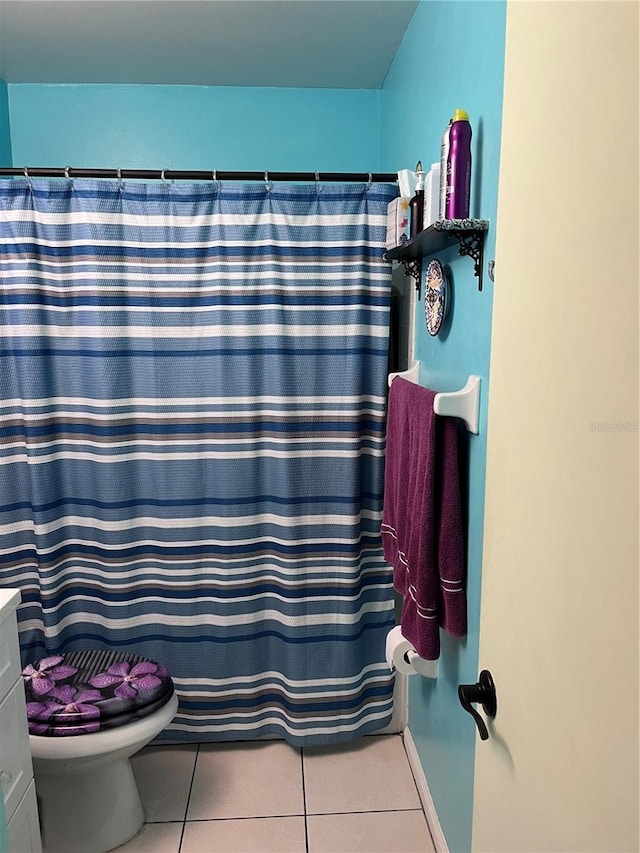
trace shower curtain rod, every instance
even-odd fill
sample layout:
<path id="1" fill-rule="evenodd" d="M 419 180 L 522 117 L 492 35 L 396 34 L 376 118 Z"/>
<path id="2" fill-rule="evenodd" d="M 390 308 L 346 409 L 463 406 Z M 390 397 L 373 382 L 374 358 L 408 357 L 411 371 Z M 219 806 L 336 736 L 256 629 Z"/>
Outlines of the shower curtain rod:
<path id="1" fill-rule="evenodd" d="M 206 171 L 196 170 L 120 169 L 37 167 L 0 167 L 0 176 L 23 176 L 35 178 L 87 178 L 124 179 L 214 181 L 256 181 L 275 182 L 315 181 L 330 182 L 394 183 L 398 180 L 396 173 L 383 172 L 379 173 L 323 172 L 235 171 L 214 170 Z"/>

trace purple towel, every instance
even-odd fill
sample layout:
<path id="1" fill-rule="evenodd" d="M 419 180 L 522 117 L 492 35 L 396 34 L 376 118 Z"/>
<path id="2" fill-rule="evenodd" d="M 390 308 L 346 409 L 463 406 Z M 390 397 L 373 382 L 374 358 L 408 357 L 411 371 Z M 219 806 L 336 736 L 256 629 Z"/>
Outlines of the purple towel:
<path id="1" fill-rule="evenodd" d="M 457 431 L 453 419 L 434 415 L 434 392 L 396 376 L 392 383 L 389 395 L 383 516 L 381 529 L 385 559 L 393 566 L 394 587 L 404 598 L 401 620 L 402 633 L 423 659 L 436 660 L 440 653 L 439 625 L 451 636 L 461 637 L 466 634 L 466 598 L 464 584 L 465 549 L 462 522 L 458 465 Z"/>

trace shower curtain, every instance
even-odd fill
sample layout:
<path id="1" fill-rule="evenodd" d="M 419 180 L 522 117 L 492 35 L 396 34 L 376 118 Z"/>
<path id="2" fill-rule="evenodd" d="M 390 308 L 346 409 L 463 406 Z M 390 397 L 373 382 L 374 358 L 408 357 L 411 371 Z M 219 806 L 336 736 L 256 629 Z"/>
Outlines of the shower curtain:
<path id="1" fill-rule="evenodd" d="M 0 584 L 21 587 L 20 634 L 23 661 L 84 648 L 128 650 L 163 662 L 174 676 L 181 707 L 165 738 L 200 741 L 282 737 L 296 745 L 344 741 L 384 726 L 391 718 L 393 681 L 384 657 L 385 634 L 393 624 L 392 576 L 381 554 L 380 527 L 390 284 L 390 266 L 382 260 L 387 205 L 397 190 L 390 186 L 184 184 L 20 179 L 0 181 L 1 368 L 0 386 Z"/>

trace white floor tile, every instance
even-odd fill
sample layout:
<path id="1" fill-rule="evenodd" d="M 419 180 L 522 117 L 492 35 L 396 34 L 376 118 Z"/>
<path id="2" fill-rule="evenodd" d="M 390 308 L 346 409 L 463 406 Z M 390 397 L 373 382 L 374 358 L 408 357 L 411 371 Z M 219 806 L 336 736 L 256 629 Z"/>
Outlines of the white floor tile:
<path id="1" fill-rule="evenodd" d="M 402 811 L 347 814 L 315 815 L 308 817 L 309 853 L 436 853 L 422 811 L 415 811 Z"/>
<path id="2" fill-rule="evenodd" d="M 353 742 L 332 747 L 304 748 L 303 753 L 307 814 L 321 814 L 391 810 L 398 809 L 421 809 L 421 804 L 400 736 L 389 735 L 377 737 L 365 737 Z"/>
<path id="3" fill-rule="evenodd" d="M 242 743 L 201 745 L 194 780 L 187 816 L 187 820 L 304 815 L 300 751 L 282 742 L 250 742 Z"/>
<path id="4" fill-rule="evenodd" d="M 147 747 L 133 757 L 132 766 L 147 822 L 182 821 L 184 820 L 197 752 L 197 744 L 173 745 Z"/>
<path id="5" fill-rule="evenodd" d="M 117 853 L 179 853 L 183 826 L 183 822 L 171 823 L 166 823 L 145 824 L 141 832 L 131 841 L 117 849 Z"/>
<path id="6" fill-rule="evenodd" d="M 208 853 L 213 850 L 219 853 L 305 853 L 305 832 L 304 817 L 273 817 L 253 819 L 198 821 L 186 824 L 181 853 Z"/>

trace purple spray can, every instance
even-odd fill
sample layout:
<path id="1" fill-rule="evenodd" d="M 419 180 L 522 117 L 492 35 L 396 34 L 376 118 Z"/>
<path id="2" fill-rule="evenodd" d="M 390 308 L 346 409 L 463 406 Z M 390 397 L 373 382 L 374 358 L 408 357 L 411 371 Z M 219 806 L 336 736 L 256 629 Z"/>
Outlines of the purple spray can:
<path id="1" fill-rule="evenodd" d="M 449 149 L 447 163 L 446 214 L 446 219 L 463 219 L 469 217 L 470 203 L 471 155 L 471 139 L 472 133 L 468 114 L 463 110 L 457 109 L 454 115 L 449 135 Z"/>

